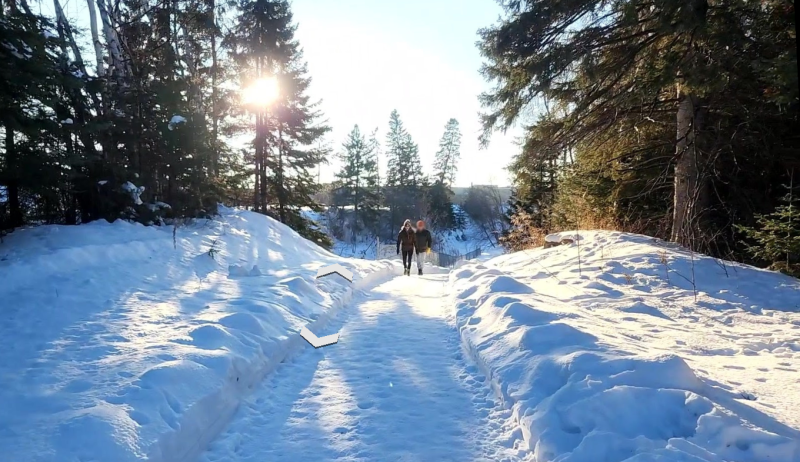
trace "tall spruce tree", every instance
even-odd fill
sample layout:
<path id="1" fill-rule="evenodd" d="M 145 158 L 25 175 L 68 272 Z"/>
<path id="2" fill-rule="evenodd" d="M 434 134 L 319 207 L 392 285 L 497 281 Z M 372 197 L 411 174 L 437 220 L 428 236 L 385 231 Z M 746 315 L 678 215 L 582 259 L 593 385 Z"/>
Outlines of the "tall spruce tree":
<path id="1" fill-rule="evenodd" d="M 446 124 L 444 133 L 439 143 L 439 150 L 437 151 L 434 163 L 434 172 L 435 180 L 448 186 L 452 187 L 455 181 L 457 170 L 457 163 L 460 158 L 461 134 L 457 119 L 451 118 Z"/>
<path id="2" fill-rule="evenodd" d="M 342 185 L 339 190 L 340 204 L 353 207 L 352 243 L 355 244 L 365 229 L 373 237 L 377 230 L 379 198 L 378 193 L 378 167 L 375 144 L 365 138 L 356 124 L 343 145 L 343 151 L 340 156 L 343 164 L 341 170 L 335 175 Z"/>
<path id="3" fill-rule="evenodd" d="M 457 120 L 453 118 L 447 122 L 444 133 L 440 141 L 434 164 L 434 181 L 428 190 L 429 210 L 429 217 L 435 227 L 448 229 L 456 227 L 456 218 L 454 213 L 452 201 L 453 193 L 450 188 L 454 183 L 457 171 L 457 164 L 460 154 L 461 134 Z"/>
<path id="4" fill-rule="evenodd" d="M 403 125 L 397 110 L 393 110 L 390 116 L 389 129 L 386 139 L 387 172 L 385 190 L 385 200 L 390 209 L 392 229 L 399 227 L 403 220 L 417 216 L 423 216 L 425 211 L 421 210 L 420 204 L 423 190 L 424 176 L 417 146 Z"/>
<path id="5" fill-rule="evenodd" d="M 326 149 L 317 147 L 317 143 L 330 129 L 320 122 L 320 115 L 307 93 L 310 80 L 300 47 L 294 36 L 296 28 L 293 23 L 290 2 L 283 0 L 248 0 L 240 4 L 238 23 L 230 38 L 237 62 L 246 80 L 277 78 L 280 96 L 265 111 L 258 111 L 254 143 L 255 175 L 261 212 L 271 214 L 309 239 L 328 247 L 333 243 L 315 224 L 300 213 L 302 208 L 320 209 L 311 197 L 316 191 L 315 172 L 327 153 Z"/>

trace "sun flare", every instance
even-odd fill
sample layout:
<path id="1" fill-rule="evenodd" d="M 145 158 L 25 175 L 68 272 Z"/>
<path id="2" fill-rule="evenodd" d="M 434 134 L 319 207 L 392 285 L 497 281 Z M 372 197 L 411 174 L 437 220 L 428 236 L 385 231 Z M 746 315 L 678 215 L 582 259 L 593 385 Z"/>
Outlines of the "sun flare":
<path id="1" fill-rule="evenodd" d="M 260 78 L 256 80 L 249 86 L 244 89 L 243 94 L 243 101 L 245 105 L 259 106 L 261 107 L 270 105 L 278 97 L 279 93 L 278 80 L 274 77 L 270 77 L 268 78 Z"/>

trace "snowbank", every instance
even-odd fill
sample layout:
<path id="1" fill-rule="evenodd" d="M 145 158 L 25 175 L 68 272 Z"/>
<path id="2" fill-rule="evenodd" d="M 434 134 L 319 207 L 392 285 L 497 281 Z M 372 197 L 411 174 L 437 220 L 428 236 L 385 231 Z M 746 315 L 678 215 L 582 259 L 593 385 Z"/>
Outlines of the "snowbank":
<path id="1" fill-rule="evenodd" d="M 4 461 L 90 460 L 123 462 L 144 460 L 174 462 L 191 461 L 224 426 L 245 394 L 286 357 L 309 345 L 298 335 L 302 326 L 320 327 L 350 298 L 351 294 L 398 270 L 388 262 L 344 260 L 303 239 L 286 226 L 255 213 L 223 209 L 221 218 L 176 229 L 148 227 L 119 221 L 112 224 L 97 222 L 79 227 L 49 226 L 15 231 L 0 248 L 0 314 L 0 335 L 7 346 L 0 351 L 0 446 Z M 355 274 L 353 285 L 336 276 L 315 280 L 318 267 L 338 262 Z"/>
<path id="2" fill-rule="evenodd" d="M 690 253 L 641 235 L 581 231 L 581 243 L 504 255 L 482 263 L 464 265 L 451 274 L 452 301 L 464 346 L 484 371 L 499 397 L 511 408 L 537 461 L 761 461 L 800 462 L 800 313 L 800 282 L 784 275 Z"/>

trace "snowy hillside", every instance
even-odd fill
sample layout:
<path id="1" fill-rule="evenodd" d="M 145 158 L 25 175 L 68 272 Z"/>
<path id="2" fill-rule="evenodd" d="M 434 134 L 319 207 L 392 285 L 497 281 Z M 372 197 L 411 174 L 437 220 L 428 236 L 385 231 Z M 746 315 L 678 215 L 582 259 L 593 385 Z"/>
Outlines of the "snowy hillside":
<path id="1" fill-rule="evenodd" d="M 800 458 L 800 282 L 783 275 L 689 253 L 645 236 L 603 232 L 581 232 L 581 243 L 504 255 L 483 263 L 463 265 L 450 274 L 450 293 L 462 339 L 520 425 L 525 440 L 538 461 L 762 461 L 799 462 Z"/>
<path id="2" fill-rule="evenodd" d="M 438 252 L 450 255 L 464 255 L 479 248 L 494 254 L 502 252 L 502 248 L 491 243 L 489 239 L 490 235 L 474 223 L 472 219 L 465 215 L 465 229 L 451 230 L 442 230 L 432 229 L 434 241 L 434 247 Z M 351 241 L 343 241 L 332 235 L 329 230 L 333 227 L 326 212 L 318 213 L 306 208 L 303 212 L 304 217 L 317 223 L 334 241 L 333 253 L 344 257 L 374 259 L 376 255 L 376 239 L 371 236 L 359 236 L 356 240 L 355 244 Z M 339 207 L 344 210 L 352 210 L 352 207 Z M 460 210 L 460 206 L 454 204 L 455 210 Z M 339 226 L 347 227 L 341 222 Z"/>
<path id="3" fill-rule="evenodd" d="M 0 337 L 5 345 L 0 351 L 0 459 L 10 461 L 76 461 L 127 462 L 137 460 L 176 462 L 195 460 L 206 444 L 222 431 L 241 400 L 271 370 L 287 356 L 310 347 L 297 333 L 305 325 L 320 326 L 360 288 L 390 273 L 391 264 L 365 261 L 346 261 L 305 240 L 284 225 L 254 213 L 223 209 L 221 218 L 176 229 L 149 227 L 119 221 L 112 224 L 97 222 L 78 227 L 50 226 L 15 231 L 0 247 Z M 337 277 L 315 280 L 317 268 L 337 261 L 356 273 L 353 285 Z"/>

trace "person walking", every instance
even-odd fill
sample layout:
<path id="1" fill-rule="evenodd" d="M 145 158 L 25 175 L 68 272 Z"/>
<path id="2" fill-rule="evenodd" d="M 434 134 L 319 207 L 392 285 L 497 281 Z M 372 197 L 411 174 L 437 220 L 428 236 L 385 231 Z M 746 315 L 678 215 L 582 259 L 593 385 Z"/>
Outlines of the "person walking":
<path id="1" fill-rule="evenodd" d="M 423 275 L 423 265 L 426 254 L 431 253 L 432 241 L 432 236 L 429 230 L 425 229 L 425 224 L 423 220 L 419 220 L 417 223 L 417 227 L 415 235 L 416 238 L 415 243 L 416 255 L 417 259 L 418 275 Z"/>
<path id="2" fill-rule="evenodd" d="M 404 271 L 404 275 L 410 275 L 410 271 L 413 252 L 415 248 L 416 238 L 416 234 L 412 227 L 410 219 L 406 219 L 397 237 L 397 253 L 399 256 L 402 246 L 402 254 Z"/>

